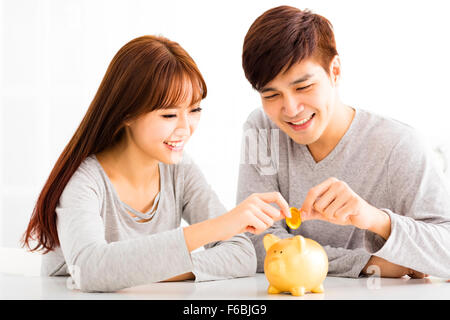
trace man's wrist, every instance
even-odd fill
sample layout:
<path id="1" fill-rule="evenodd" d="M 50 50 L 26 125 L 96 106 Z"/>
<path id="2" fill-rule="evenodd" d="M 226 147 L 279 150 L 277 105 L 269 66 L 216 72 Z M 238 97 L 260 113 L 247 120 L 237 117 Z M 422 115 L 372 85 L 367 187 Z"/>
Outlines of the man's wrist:
<path id="1" fill-rule="evenodd" d="M 370 265 L 372 265 L 372 257 L 374 256 L 371 256 L 363 268 L 360 273 L 360 275 L 367 275 L 367 270 Z"/>
<path id="2" fill-rule="evenodd" d="M 386 240 L 389 238 L 391 231 L 391 223 L 390 216 L 385 212 L 379 209 L 375 208 L 374 207 L 373 221 L 371 225 L 368 229 L 369 230 L 379 235 Z"/>

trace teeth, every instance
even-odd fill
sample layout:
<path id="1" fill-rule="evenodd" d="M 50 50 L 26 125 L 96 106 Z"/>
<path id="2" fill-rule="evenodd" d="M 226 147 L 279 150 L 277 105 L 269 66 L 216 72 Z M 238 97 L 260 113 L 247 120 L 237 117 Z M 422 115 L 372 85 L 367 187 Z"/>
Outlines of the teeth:
<path id="1" fill-rule="evenodd" d="M 313 115 L 313 113 L 309 118 L 302 120 L 298 122 L 291 122 L 292 124 L 297 125 L 301 125 L 305 123 L 311 119 Z"/>
<path id="2" fill-rule="evenodd" d="M 167 144 L 174 147 L 178 147 L 184 144 L 182 143 L 184 142 L 171 143 L 173 142 L 164 142 Z"/>

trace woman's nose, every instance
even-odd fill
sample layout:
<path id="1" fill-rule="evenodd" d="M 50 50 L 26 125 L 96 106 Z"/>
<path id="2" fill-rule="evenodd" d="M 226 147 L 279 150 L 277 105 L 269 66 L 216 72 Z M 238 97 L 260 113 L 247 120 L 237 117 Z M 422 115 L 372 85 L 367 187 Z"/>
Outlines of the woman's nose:
<path id="1" fill-rule="evenodd" d="M 189 118 L 187 115 L 184 115 L 180 116 L 178 121 L 176 130 L 178 134 L 183 135 L 190 135 L 190 130 L 191 125 L 189 119 Z"/>

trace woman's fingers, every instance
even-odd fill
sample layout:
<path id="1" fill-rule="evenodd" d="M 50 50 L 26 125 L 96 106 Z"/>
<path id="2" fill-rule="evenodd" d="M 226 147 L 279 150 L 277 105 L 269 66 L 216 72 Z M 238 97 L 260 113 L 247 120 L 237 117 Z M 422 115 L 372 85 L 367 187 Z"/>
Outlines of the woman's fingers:
<path id="1" fill-rule="evenodd" d="M 247 231 L 256 234 L 258 234 L 262 232 L 268 228 L 273 224 L 273 219 L 271 223 L 271 221 L 270 217 L 269 217 L 263 213 L 258 210 L 251 210 L 247 211 L 249 217 L 248 219 L 247 226 L 245 227 Z"/>
<path id="2" fill-rule="evenodd" d="M 268 204 L 273 203 L 277 204 L 280 209 L 281 213 L 286 217 L 290 217 L 290 211 L 289 206 L 287 202 L 282 196 L 279 192 L 267 192 L 269 193 L 265 193 L 253 194 L 257 197 L 263 201 Z"/>
<path id="3" fill-rule="evenodd" d="M 245 231 L 257 234 L 260 233 L 273 225 L 274 221 L 280 220 L 287 216 L 290 217 L 289 205 L 279 192 L 269 192 L 267 193 L 255 193 L 250 196 L 242 203 L 237 207 L 241 208 L 237 210 L 244 214 L 242 215 L 247 217 L 244 223 L 243 227 Z M 279 210 L 270 204 L 273 203 L 277 204 L 280 208 Z"/>
<path id="4" fill-rule="evenodd" d="M 265 224 L 264 229 L 266 229 L 272 226 L 274 222 L 274 221 L 271 217 L 260 210 L 255 210 L 253 213 L 254 216 L 262 222 Z"/>
<path id="5" fill-rule="evenodd" d="M 284 215 L 281 214 L 280 210 L 277 209 L 271 205 L 265 202 L 259 198 L 257 198 L 255 199 L 256 203 L 263 213 L 264 213 L 274 220 L 278 221 L 279 220 L 284 219 Z"/>

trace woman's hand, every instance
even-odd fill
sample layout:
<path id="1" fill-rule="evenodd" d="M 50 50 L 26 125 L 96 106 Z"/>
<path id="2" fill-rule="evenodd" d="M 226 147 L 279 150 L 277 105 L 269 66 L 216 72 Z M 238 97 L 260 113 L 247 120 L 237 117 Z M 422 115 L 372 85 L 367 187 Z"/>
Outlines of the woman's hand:
<path id="1" fill-rule="evenodd" d="M 365 275 L 372 275 L 374 268 L 370 266 L 374 266 L 379 269 L 374 273 L 378 276 L 382 277 L 395 278 L 399 278 L 407 275 L 412 278 L 419 279 L 429 276 L 425 274 L 414 270 L 410 268 L 402 267 L 404 266 L 397 265 L 379 257 L 375 256 L 371 256 L 371 257 L 361 273 Z M 371 267 L 369 271 L 369 267 Z"/>
<path id="2" fill-rule="evenodd" d="M 183 228 L 184 235 L 187 247 L 190 252 L 210 242 L 227 240 L 237 234 L 245 232 L 250 232 L 256 234 L 260 233 L 270 227 L 275 221 L 283 219 L 287 216 L 291 217 L 288 204 L 279 192 L 270 192 L 268 193 L 256 193 L 251 195 L 232 210 L 218 217 L 200 222 Z M 271 202 L 277 204 L 280 210 L 270 205 Z"/>
<path id="3" fill-rule="evenodd" d="M 262 232 L 274 224 L 274 222 L 291 216 L 290 213 L 289 205 L 279 192 L 271 192 L 267 193 L 255 193 L 251 195 L 232 210 L 220 217 L 222 219 L 223 227 L 229 231 L 226 237 L 230 237 L 240 233 L 247 232 L 258 234 Z M 277 204 L 280 210 L 269 204 L 273 203 Z"/>
<path id="4" fill-rule="evenodd" d="M 302 220 L 307 220 L 318 219 L 341 225 L 353 225 L 358 228 L 371 230 L 386 239 L 390 236 L 390 219 L 388 214 L 372 206 L 363 199 L 350 188 L 346 183 L 335 178 L 329 178 L 320 184 L 310 189 L 302 206 Z"/>

